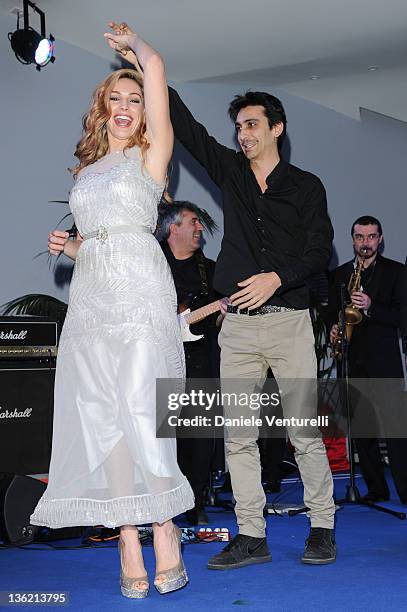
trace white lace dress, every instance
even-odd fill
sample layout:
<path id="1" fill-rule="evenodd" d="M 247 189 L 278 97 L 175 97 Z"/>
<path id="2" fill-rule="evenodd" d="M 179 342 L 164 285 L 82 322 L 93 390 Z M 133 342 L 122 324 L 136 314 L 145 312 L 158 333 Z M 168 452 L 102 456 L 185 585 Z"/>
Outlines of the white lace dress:
<path id="1" fill-rule="evenodd" d="M 74 525 L 104 525 L 109 527 L 165 521 L 194 506 L 193 492 L 177 465 L 175 439 L 156 439 L 155 389 L 156 378 L 182 378 L 184 374 L 184 355 L 176 313 L 176 296 L 171 273 L 159 244 L 151 233 L 134 231 L 109 235 L 107 239 L 89 238 L 80 245 L 71 285 L 68 311 L 60 341 L 56 372 L 53 441 L 48 487 L 31 517 L 31 524 L 55 528 Z M 70 205 L 79 232 L 83 235 L 105 228 L 134 225 L 148 226 L 154 232 L 157 219 L 157 206 L 164 187 L 154 182 L 140 162 L 138 148 L 110 154 L 80 172 L 71 193 Z"/>

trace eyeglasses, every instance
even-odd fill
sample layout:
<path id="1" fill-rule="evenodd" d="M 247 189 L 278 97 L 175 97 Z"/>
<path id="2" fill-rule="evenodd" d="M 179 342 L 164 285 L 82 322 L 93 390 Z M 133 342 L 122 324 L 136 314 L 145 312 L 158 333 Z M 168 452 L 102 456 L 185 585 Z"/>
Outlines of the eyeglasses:
<path id="1" fill-rule="evenodd" d="M 361 242 L 365 240 L 366 239 L 369 241 L 373 241 L 379 237 L 379 235 L 376 231 L 376 233 L 372 233 L 367 235 L 358 234 L 354 234 L 353 237 L 356 242 Z"/>

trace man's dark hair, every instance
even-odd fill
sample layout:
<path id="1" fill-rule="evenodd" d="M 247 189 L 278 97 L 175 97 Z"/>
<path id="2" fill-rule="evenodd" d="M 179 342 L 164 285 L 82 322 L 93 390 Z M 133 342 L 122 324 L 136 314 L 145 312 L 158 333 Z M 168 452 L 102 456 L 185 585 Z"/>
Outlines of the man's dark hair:
<path id="1" fill-rule="evenodd" d="M 356 220 L 354 222 L 351 229 L 351 236 L 353 236 L 354 232 L 355 225 L 357 224 L 366 226 L 367 225 L 376 225 L 378 229 L 379 236 L 382 236 L 382 226 L 380 222 L 377 218 L 367 215 L 365 215 L 360 217 Z"/>
<path id="2" fill-rule="evenodd" d="M 230 118 L 236 123 L 237 116 L 241 109 L 245 108 L 248 106 L 262 106 L 264 109 L 264 113 L 268 120 L 270 129 L 280 122 L 283 123 L 284 128 L 282 133 L 278 139 L 278 145 L 280 149 L 285 136 L 287 121 L 285 111 L 281 102 L 278 98 L 266 92 L 253 91 L 248 91 L 242 95 L 236 95 L 233 101 L 231 102 L 228 110 Z"/>
<path id="3" fill-rule="evenodd" d="M 156 234 L 157 239 L 160 241 L 168 239 L 170 232 L 170 225 L 172 224 L 181 225 L 184 211 L 189 211 L 193 213 L 198 217 L 200 222 L 209 233 L 213 236 L 213 231 L 217 230 L 218 226 L 206 210 L 199 207 L 194 203 L 187 201 L 174 201 L 171 203 L 163 199 L 158 208 L 158 218 Z"/>

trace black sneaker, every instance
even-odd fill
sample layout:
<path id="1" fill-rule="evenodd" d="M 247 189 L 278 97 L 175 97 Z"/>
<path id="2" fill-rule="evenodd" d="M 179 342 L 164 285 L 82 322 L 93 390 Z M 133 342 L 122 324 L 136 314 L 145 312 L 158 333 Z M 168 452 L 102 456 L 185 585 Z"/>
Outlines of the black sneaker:
<path id="1" fill-rule="evenodd" d="M 222 551 L 210 559 L 207 565 L 208 569 L 221 570 L 233 569 L 243 567 L 248 565 L 267 562 L 271 561 L 271 556 L 267 544 L 266 538 L 257 538 L 244 535 L 238 534 L 233 539 Z"/>
<path id="2" fill-rule="evenodd" d="M 333 529 L 311 527 L 308 539 L 306 540 L 304 553 L 301 561 L 306 564 L 315 564 L 317 565 L 333 563 L 336 559 L 336 549 L 335 538 Z"/>

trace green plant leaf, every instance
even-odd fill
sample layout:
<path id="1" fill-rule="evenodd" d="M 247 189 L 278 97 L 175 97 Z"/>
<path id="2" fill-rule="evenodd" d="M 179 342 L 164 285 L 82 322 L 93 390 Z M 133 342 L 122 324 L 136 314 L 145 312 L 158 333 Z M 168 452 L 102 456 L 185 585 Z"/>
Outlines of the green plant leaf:
<path id="1" fill-rule="evenodd" d="M 51 317 L 63 321 L 65 317 L 68 307 L 66 303 L 52 296 L 41 294 L 27 294 L 12 300 L 0 306 L 0 312 L 4 315 L 30 315 Z"/>

